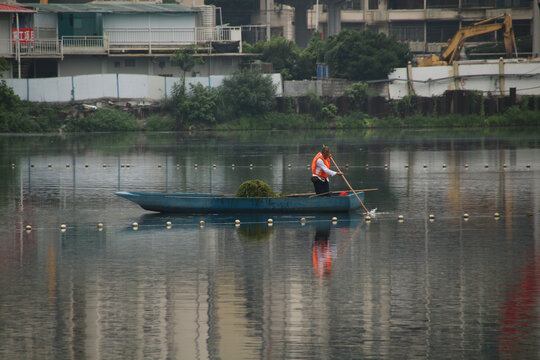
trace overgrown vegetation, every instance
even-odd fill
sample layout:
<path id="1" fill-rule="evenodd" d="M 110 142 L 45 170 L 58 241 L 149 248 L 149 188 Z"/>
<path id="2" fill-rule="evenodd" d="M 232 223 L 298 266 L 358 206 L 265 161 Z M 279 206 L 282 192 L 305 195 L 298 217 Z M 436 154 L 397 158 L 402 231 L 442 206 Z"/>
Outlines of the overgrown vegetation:
<path id="1" fill-rule="evenodd" d="M 250 197 L 258 198 L 265 197 L 275 197 L 277 196 L 268 184 L 260 180 L 249 180 L 242 183 L 239 188 L 236 194 L 237 197 L 245 197 L 243 198 Z"/>
<path id="2" fill-rule="evenodd" d="M 244 52 L 260 54 L 260 61 L 272 63 L 274 70 L 280 72 L 285 80 L 291 79 L 296 80 L 309 79 L 316 75 L 316 69 L 317 63 L 325 63 L 329 66 L 330 74 L 334 77 L 355 80 L 369 80 L 385 78 L 396 67 L 405 66 L 410 58 L 408 45 L 397 42 L 394 38 L 390 38 L 383 34 L 376 34 L 370 31 L 344 30 L 337 35 L 332 36 L 325 40 L 320 39 L 319 34 L 314 35 L 305 49 L 298 48 L 293 42 L 281 37 L 274 38 L 269 42 L 259 42 L 251 46 L 248 44 L 244 44 Z"/>
<path id="3" fill-rule="evenodd" d="M 99 109 L 89 115 L 90 116 L 72 118 L 65 124 L 65 130 L 69 132 L 100 132 L 123 131 L 134 131 L 139 129 L 137 118 L 133 115 L 125 111 L 107 108 Z"/>

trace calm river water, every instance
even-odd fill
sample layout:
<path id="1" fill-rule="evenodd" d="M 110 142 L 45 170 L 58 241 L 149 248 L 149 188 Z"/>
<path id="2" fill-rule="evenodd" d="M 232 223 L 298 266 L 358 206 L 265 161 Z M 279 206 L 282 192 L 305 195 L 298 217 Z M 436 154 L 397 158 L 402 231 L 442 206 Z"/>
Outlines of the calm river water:
<path id="1" fill-rule="evenodd" d="M 540 359 L 540 130 L 512 130 L 489 132 L 471 131 L 290 132 L 115 134 L 80 136 L 0 136 L 0 359 Z M 115 195 L 117 190 L 234 193 L 245 179 L 262 179 L 280 194 L 312 192 L 308 165 L 323 143 L 330 146 L 335 160 L 355 189 L 375 189 L 364 194 L 366 207 L 378 210 L 369 223 L 361 213 L 272 215 L 245 214 L 176 216 L 150 213 Z M 332 190 L 348 189 L 342 178 L 330 181 Z M 266 225 L 268 217 L 274 218 L 273 226 Z"/>

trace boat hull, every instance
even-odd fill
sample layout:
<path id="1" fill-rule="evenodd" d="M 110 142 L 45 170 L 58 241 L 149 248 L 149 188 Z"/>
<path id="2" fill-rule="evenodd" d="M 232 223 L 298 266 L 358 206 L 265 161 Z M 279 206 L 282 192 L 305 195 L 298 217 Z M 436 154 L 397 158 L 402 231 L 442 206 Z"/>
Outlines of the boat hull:
<path id="1" fill-rule="evenodd" d="M 359 208 L 361 204 L 353 193 L 349 192 L 345 195 L 333 194 L 326 196 L 303 196 L 268 198 L 247 198 L 218 196 L 207 194 L 173 194 L 124 191 L 119 191 L 117 195 L 134 202 L 146 210 L 167 213 L 214 213 L 237 212 L 274 212 L 278 213 L 299 212 L 347 212 Z M 364 192 L 357 192 L 358 197 L 363 201 Z"/>

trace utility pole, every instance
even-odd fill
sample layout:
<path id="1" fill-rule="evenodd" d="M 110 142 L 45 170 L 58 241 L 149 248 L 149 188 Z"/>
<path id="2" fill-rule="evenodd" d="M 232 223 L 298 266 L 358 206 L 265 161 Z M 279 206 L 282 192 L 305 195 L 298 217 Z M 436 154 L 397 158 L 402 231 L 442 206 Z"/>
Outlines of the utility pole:
<path id="1" fill-rule="evenodd" d="M 540 57 L 540 0 L 535 0 L 533 3 L 533 38 L 532 53 L 532 57 Z"/>
<path id="2" fill-rule="evenodd" d="M 266 41 L 270 41 L 271 40 L 271 36 L 270 11 L 270 0 L 266 0 L 266 4 L 265 8 L 266 12 Z"/>

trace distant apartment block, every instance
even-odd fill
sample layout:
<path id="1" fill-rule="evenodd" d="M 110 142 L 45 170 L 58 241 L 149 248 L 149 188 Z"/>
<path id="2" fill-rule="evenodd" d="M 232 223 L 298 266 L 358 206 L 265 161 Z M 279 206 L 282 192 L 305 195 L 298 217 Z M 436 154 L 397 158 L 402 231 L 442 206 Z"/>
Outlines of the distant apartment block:
<path id="1" fill-rule="evenodd" d="M 190 3 L 190 7 L 178 4 L 158 4 L 150 2 L 96 2 L 75 4 L 71 3 L 29 4 L 0 4 L 0 57 L 7 59 L 12 70 L 4 73 L 4 77 L 25 78 L 67 76 L 87 74 L 126 73 L 170 76 L 179 75 L 180 69 L 171 62 L 170 58 L 181 46 L 197 46 L 199 55 L 206 61 L 195 68 L 192 75 L 227 74 L 237 69 L 243 58 L 242 49 L 242 27 L 224 26 L 217 21 L 219 14 L 214 6 L 201 5 L 201 0 L 183 0 Z"/>

